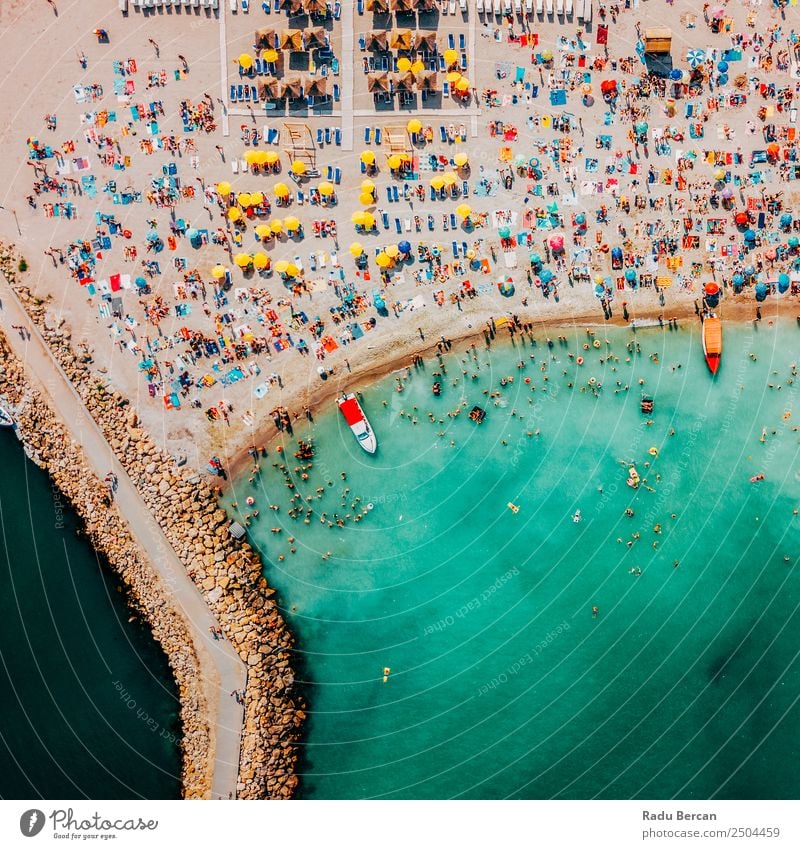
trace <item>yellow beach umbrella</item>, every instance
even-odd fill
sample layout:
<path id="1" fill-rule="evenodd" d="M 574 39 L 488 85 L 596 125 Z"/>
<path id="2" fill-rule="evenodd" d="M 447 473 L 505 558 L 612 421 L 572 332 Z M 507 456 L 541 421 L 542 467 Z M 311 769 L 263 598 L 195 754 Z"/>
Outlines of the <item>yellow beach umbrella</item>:
<path id="1" fill-rule="evenodd" d="M 279 56 L 278 52 L 274 49 L 270 48 L 265 50 L 262 54 L 262 59 L 267 62 L 272 63 L 276 62 Z"/>
<path id="2" fill-rule="evenodd" d="M 211 269 L 211 274 L 213 278 L 218 280 L 224 278 L 226 273 L 226 270 L 224 266 L 217 264 Z"/>
<path id="3" fill-rule="evenodd" d="M 376 257 L 376 264 L 382 268 L 386 268 L 392 265 L 392 259 L 384 252 L 380 252 Z"/>
<path id="4" fill-rule="evenodd" d="M 451 71 L 447 73 L 446 78 L 448 83 L 453 84 L 457 83 L 457 81 L 461 79 L 461 74 L 457 71 Z"/>
<path id="5" fill-rule="evenodd" d="M 245 161 L 249 164 L 255 164 L 257 161 L 257 156 L 260 151 L 249 150 L 244 153 L 244 157 Z"/>
<path id="6" fill-rule="evenodd" d="M 400 251 L 398 245 L 394 244 L 390 244 L 384 249 L 384 253 L 392 259 L 395 259 L 399 255 Z"/>
<path id="7" fill-rule="evenodd" d="M 280 273 L 285 273 L 289 267 L 290 263 L 286 260 L 279 260 L 275 265 L 275 270 Z"/>
<path id="8" fill-rule="evenodd" d="M 241 192 L 237 197 L 237 201 L 240 206 L 245 209 L 252 206 L 252 199 L 250 194 L 245 192 Z"/>
<path id="9" fill-rule="evenodd" d="M 368 179 L 366 179 L 361 182 L 361 187 L 360 185 L 361 192 L 374 192 L 375 188 L 375 185 L 373 181 Z"/>
<path id="10" fill-rule="evenodd" d="M 300 223 L 299 219 L 293 216 L 289 216 L 284 219 L 283 225 L 288 232 L 293 232 L 300 229 Z"/>
<path id="11" fill-rule="evenodd" d="M 318 189 L 321 195 L 329 197 L 335 194 L 335 187 L 331 182 L 325 181 L 319 184 Z"/>
<path id="12" fill-rule="evenodd" d="M 463 93 L 469 90 L 470 86 L 470 82 L 467 78 L 462 76 L 455 84 L 456 90 Z"/>
<path id="13" fill-rule="evenodd" d="M 222 181 L 218 183 L 216 187 L 217 193 L 221 196 L 228 196 L 231 192 L 231 187 L 230 183 Z"/>
<path id="14" fill-rule="evenodd" d="M 422 128 L 422 124 L 419 119 L 413 118 L 407 124 L 407 129 L 409 133 L 419 133 Z"/>
<path id="15" fill-rule="evenodd" d="M 267 151 L 260 150 L 254 152 L 254 161 L 257 165 L 262 166 L 267 163 L 268 155 Z"/>
<path id="16" fill-rule="evenodd" d="M 273 165 L 279 161 L 279 154 L 274 151 L 265 151 L 265 158 L 264 162 L 269 165 Z"/>
<path id="17" fill-rule="evenodd" d="M 253 66 L 254 62 L 253 58 L 250 54 L 244 53 L 238 57 L 238 64 L 245 70 L 249 70 Z"/>
<path id="18" fill-rule="evenodd" d="M 553 58 L 553 54 L 551 50 L 547 49 L 546 49 L 542 51 L 541 56 L 543 60 L 548 61 L 552 60 Z"/>
<path id="19" fill-rule="evenodd" d="M 266 253 L 258 251 L 253 257 L 253 264 L 256 269 L 262 269 L 266 268 L 269 264 L 269 257 Z"/>
<path id="20" fill-rule="evenodd" d="M 356 210 L 351 216 L 351 222 L 357 225 L 363 225 L 365 217 L 367 213 L 361 210 Z"/>
<path id="21" fill-rule="evenodd" d="M 270 228 L 273 234 L 278 235 L 283 229 L 283 222 L 279 219 L 274 219 L 270 221 Z"/>
<path id="22" fill-rule="evenodd" d="M 437 175 L 432 178 L 430 183 L 431 187 L 438 191 L 439 190 L 444 187 L 445 183 L 443 176 Z"/>
<path id="23" fill-rule="evenodd" d="M 458 61 L 458 52 L 454 49 L 448 49 L 444 51 L 443 57 L 445 62 L 448 67 L 454 64 Z"/>
<path id="24" fill-rule="evenodd" d="M 411 60 L 406 57 L 401 57 L 397 62 L 397 68 L 400 73 L 404 73 L 408 72 L 412 68 L 412 64 Z"/>
<path id="25" fill-rule="evenodd" d="M 374 215 L 370 213 L 366 212 L 363 219 L 362 226 L 368 231 L 372 230 L 375 225 L 376 220 Z"/>
<path id="26" fill-rule="evenodd" d="M 364 251 L 363 246 L 357 242 L 352 242 L 349 247 L 349 253 L 355 258 L 356 258 L 362 255 Z"/>
<path id="27" fill-rule="evenodd" d="M 365 165 L 370 166 L 375 163 L 375 153 L 369 150 L 365 150 L 360 154 L 360 159 Z"/>
<path id="28" fill-rule="evenodd" d="M 292 161 L 291 168 L 292 172 L 296 175 L 302 175 L 306 173 L 307 168 L 305 163 L 299 160 Z"/>
<path id="29" fill-rule="evenodd" d="M 454 158 L 454 161 L 457 167 L 461 168 L 468 164 L 469 158 L 467 153 L 462 151 L 456 154 Z"/>
<path id="30" fill-rule="evenodd" d="M 252 257 L 248 254 L 243 253 L 239 253 L 235 256 L 234 261 L 237 266 L 241 268 L 245 268 L 249 266 L 252 261 Z"/>
<path id="31" fill-rule="evenodd" d="M 393 154 L 389 156 L 388 161 L 389 168 L 392 170 L 396 170 L 400 168 L 403 162 L 402 157 L 398 154 Z"/>
<path id="32" fill-rule="evenodd" d="M 300 274 L 300 270 L 298 266 L 293 263 L 289 263 L 286 272 L 287 276 L 296 277 Z"/>
<path id="33" fill-rule="evenodd" d="M 451 171 L 443 173 L 442 177 L 444 181 L 444 185 L 448 186 L 448 187 L 456 184 L 458 179 L 457 175 Z"/>
<path id="34" fill-rule="evenodd" d="M 468 260 L 472 260 L 476 257 L 476 253 L 474 249 L 470 248 L 471 249 L 468 249 L 466 253 L 466 257 Z"/>
<path id="35" fill-rule="evenodd" d="M 467 204 L 460 204 L 456 209 L 456 214 L 463 219 L 465 219 L 469 217 L 472 211 L 470 206 Z"/>
<path id="36" fill-rule="evenodd" d="M 417 74 L 422 73 L 425 69 L 425 64 L 422 60 L 417 60 L 412 64 L 411 69 L 412 73 Z"/>
<path id="37" fill-rule="evenodd" d="M 366 206 L 370 206 L 375 202 L 373 194 L 370 192 L 364 192 L 359 195 L 359 201 L 362 205 Z"/>
<path id="38" fill-rule="evenodd" d="M 280 182 L 275 184 L 273 190 L 276 196 L 280 198 L 285 198 L 290 195 L 290 191 L 288 187 L 285 183 Z"/>
<path id="39" fill-rule="evenodd" d="M 259 239 L 265 239 L 271 237 L 272 231 L 269 224 L 260 224 L 255 227 L 255 232 Z"/>
<path id="40" fill-rule="evenodd" d="M 251 206 L 258 206 L 264 202 L 264 196 L 262 192 L 255 192 L 250 194 Z"/>
<path id="41" fill-rule="evenodd" d="M 234 222 L 240 219 L 242 214 L 240 209 L 237 207 L 230 207 L 227 212 L 227 216 L 230 221 Z"/>

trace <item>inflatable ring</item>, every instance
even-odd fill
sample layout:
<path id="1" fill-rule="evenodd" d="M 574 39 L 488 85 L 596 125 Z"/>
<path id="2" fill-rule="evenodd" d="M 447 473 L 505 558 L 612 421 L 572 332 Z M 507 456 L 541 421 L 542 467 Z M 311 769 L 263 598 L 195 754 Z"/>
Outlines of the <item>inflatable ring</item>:
<path id="1" fill-rule="evenodd" d="M 371 511 L 373 508 L 374 507 L 373 503 L 369 502 L 366 506 L 367 511 Z"/>
<path id="2" fill-rule="evenodd" d="M 647 450 L 649 454 L 653 456 L 658 456 L 658 449 L 654 446 Z"/>
<path id="3" fill-rule="evenodd" d="M 127 229 L 122 231 L 122 234 L 124 238 L 129 239 L 133 236 L 131 230 Z"/>
<path id="4" fill-rule="evenodd" d="M 599 349 L 601 346 L 601 344 L 599 340 L 595 339 L 592 344 L 595 349 Z"/>
<path id="5" fill-rule="evenodd" d="M 583 349 L 585 350 L 589 350 L 589 346 L 590 347 L 588 343 L 584 343 L 583 345 Z"/>
<path id="6" fill-rule="evenodd" d="M 584 358 L 580 356 L 576 359 L 577 365 L 582 366 L 584 362 Z"/>
<path id="7" fill-rule="evenodd" d="M 529 159 L 529 167 L 534 168 L 539 168 L 540 164 L 539 158 L 533 157 Z"/>
<path id="8" fill-rule="evenodd" d="M 588 381 L 589 385 L 594 385 L 596 384 L 596 380 L 594 377 L 590 377 Z"/>
<path id="9" fill-rule="evenodd" d="M 786 411 L 783 416 L 783 420 L 788 420 L 791 416 L 791 411 Z"/>
<path id="10" fill-rule="evenodd" d="M 194 197 L 195 194 L 195 190 L 193 186 L 186 186 L 184 189 L 184 195 L 188 197 Z"/>
<path id="11" fill-rule="evenodd" d="M 607 243 L 602 243 L 599 249 L 602 253 L 606 253 L 609 251 L 609 247 Z"/>

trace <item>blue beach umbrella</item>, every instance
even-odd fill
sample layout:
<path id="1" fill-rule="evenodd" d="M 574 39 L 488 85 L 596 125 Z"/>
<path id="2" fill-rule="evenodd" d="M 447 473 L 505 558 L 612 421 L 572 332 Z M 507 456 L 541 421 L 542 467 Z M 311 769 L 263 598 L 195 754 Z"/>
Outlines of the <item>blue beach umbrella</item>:
<path id="1" fill-rule="evenodd" d="M 696 68 L 706 60 L 706 54 L 705 50 L 699 49 L 693 49 L 688 51 L 687 56 L 687 61 L 691 68 Z"/>
<path id="2" fill-rule="evenodd" d="M 744 240 L 748 242 L 755 241 L 756 237 L 755 231 L 749 229 L 744 232 Z"/>
<path id="3" fill-rule="evenodd" d="M 627 269 L 625 272 L 625 277 L 626 281 L 631 282 L 635 282 L 637 279 L 637 275 L 635 270 L 631 269 Z"/>
<path id="4" fill-rule="evenodd" d="M 511 232 L 509 226 L 501 226 L 498 231 L 500 238 L 509 238 Z"/>
<path id="5" fill-rule="evenodd" d="M 789 275 L 785 273 L 781 273 L 778 278 L 778 288 L 779 292 L 784 293 L 789 289 L 790 284 L 790 280 Z"/>
<path id="6" fill-rule="evenodd" d="M 743 274 L 737 272 L 733 275 L 732 280 L 734 286 L 741 286 L 745 283 L 745 278 Z"/>
<path id="7" fill-rule="evenodd" d="M 721 74 L 725 74 L 728 72 L 729 68 L 727 61 L 721 60 L 717 65 L 717 69 Z"/>
<path id="8" fill-rule="evenodd" d="M 800 238 L 793 235 L 788 238 L 787 242 L 790 247 L 794 248 L 800 246 Z"/>
<path id="9" fill-rule="evenodd" d="M 553 272 L 549 269 L 544 268 L 540 273 L 540 279 L 543 284 L 547 284 L 553 280 L 555 276 Z"/>
<path id="10" fill-rule="evenodd" d="M 729 79 L 727 74 L 720 74 L 718 78 L 718 83 L 720 86 L 724 86 L 728 84 Z"/>
<path id="11" fill-rule="evenodd" d="M 767 296 L 767 284 L 762 282 L 758 282 L 755 288 L 755 295 L 757 301 L 764 301 Z"/>
<path id="12" fill-rule="evenodd" d="M 529 261 L 532 266 L 542 266 L 542 260 L 539 254 L 535 253 L 531 253 L 529 256 Z"/>
<path id="13" fill-rule="evenodd" d="M 146 238 L 148 242 L 155 242 L 160 238 L 158 233 L 155 229 L 151 229 L 147 234 Z"/>
<path id="14" fill-rule="evenodd" d="M 134 282 L 137 287 L 141 289 L 147 287 L 147 283 L 146 279 L 140 276 L 136 278 Z"/>
<path id="15" fill-rule="evenodd" d="M 407 240 L 399 241 L 398 247 L 401 253 L 408 254 L 411 250 L 411 244 Z"/>
<path id="16" fill-rule="evenodd" d="M 576 217 L 576 224 L 581 226 L 585 224 L 586 220 L 586 218 L 584 214 L 583 213 L 579 213 Z"/>
<path id="17" fill-rule="evenodd" d="M 649 126 L 647 122 L 638 122 L 635 126 L 635 131 L 640 134 L 648 133 Z"/>
<path id="18" fill-rule="evenodd" d="M 595 296 L 599 298 L 604 297 L 605 291 L 605 287 L 601 284 L 595 284 Z"/>
<path id="19" fill-rule="evenodd" d="M 744 274 L 749 277 L 753 276 L 755 273 L 755 267 L 752 265 L 747 265 L 744 269 Z"/>
<path id="20" fill-rule="evenodd" d="M 680 81 L 682 77 L 682 71 L 677 68 L 673 68 L 671 72 L 670 71 L 670 76 L 671 80 L 676 81 Z"/>
<path id="21" fill-rule="evenodd" d="M 789 227 L 792 223 L 793 218 L 791 214 L 787 212 L 782 214 L 780 220 L 780 226 L 784 228 Z"/>

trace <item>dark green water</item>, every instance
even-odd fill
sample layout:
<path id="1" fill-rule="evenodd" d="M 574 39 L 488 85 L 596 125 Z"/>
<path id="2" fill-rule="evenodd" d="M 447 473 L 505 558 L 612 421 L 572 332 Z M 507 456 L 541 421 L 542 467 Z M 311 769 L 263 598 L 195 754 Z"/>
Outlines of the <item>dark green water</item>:
<path id="1" fill-rule="evenodd" d="M 0 546 L 0 798 L 92 798 L 97 799 L 178 798 L 180 793 L 179 727 L 177 694 L 165 657 L 144 627 L 127 621 L 130 615 L 112 574 L 102 569 L 91 547 L 76 535 L 77 520 L 51 485 L 48 476 L 27 459 L 14 435 L 0 431 Z"/>
<path id="2" fill-rule="evenodd" d="M 251 494 L 262 514 L 251 525 L 302 651 L 297 660 L 310 705 L 301 794 L 313 798 L 403 797 L 408 798 L 798 798 L 800 702 L 800 499 L 800 385 L 790 372 L 800 350 L 800 333 L 793 324 L 778 328 L 726 327 L 722 372 L 713 380 L 705 369 L 698 329 L 639 331 L 640 354 L 628 355 L 628 331 L 608 331 L 610 344 L 584 351 L 585 333 L 570 333 L 568 346 L 502 347 L 463 363 L 464 355 L 448 354 L 441 398 L 432 397 L 434 362 L 413 376 L 399 395 L 391 377 L 364 392 L 364 404 L 380 443 L 374 458 L 362 452 L 334 409 L 311 426 L 317 452 L 308 482 L 292 474 L 304 507 L 315 510 L 309 525 L 288 515 L 290 491 L 268 457 L 258 481 L 238 480 L 234 497 L 241 506 Z M 657 403 L 651 425 L 640 409 L 640 378 Z M 322 511 L 352 515 L 343 529 L 320 522 Z M 466 411 L 477 402 L 489 411 L 480 428 L 467 419 Z M 630 461 L 651 489 L 626 485 Z M 592 396 L 590 377 L 604 385 L 599 397 Z M 351 518 L 370 503 L 374 506 L 357 524 Z M 467 406 L 456 419 L 447 416 L 461 401 Z"/>

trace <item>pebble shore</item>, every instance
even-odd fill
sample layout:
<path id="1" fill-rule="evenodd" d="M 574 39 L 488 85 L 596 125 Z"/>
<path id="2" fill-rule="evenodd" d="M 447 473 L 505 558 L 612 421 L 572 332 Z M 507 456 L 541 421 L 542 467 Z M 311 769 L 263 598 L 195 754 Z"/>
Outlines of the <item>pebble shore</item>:
<path id="1" fill-rule="evenodd" d="M 245 714 L 236 797 L 245 799 L 290 798 L 296 788 L 296 746 L 305 714 L 295 687 L 291 658 L 293 639 L 263 576 L 261 559 L 250 545 L 229 536 L 227 514 L 217 506 L 217 491 L 192 469 L 177 466 L 174 459 L 155 446 L 126 397 L 107 388 L 90 369 L 91 355 L 75 353 L 68 329 L 48 315 L 47 302 L 32 295 L 20 279 L 18 254 L 10 247 L 0 245 L 0 267 L 101 430 L 219 622 L 224 633 L 247 666 Z M 143 614 L 168 658 L 180 691 L 183 734 L 183 792 L 186 799 L 210 796 L 213 749 L 213 732 L 199 674 L 199 666 L 186 625 L 170 601 L 168 590 L 148 566 L 116 508 L 102 503 L 108 488 L 89 471 L 81 453 L 44 399 L 30 386 L 22 364 L 14 357 L 5 339 L 0 339 L 0 391 L 15 408 L 20 433 L 30 457 L 46 470 L 85 523 L 88 536 L 127 586 L 133 606 Z"/>

